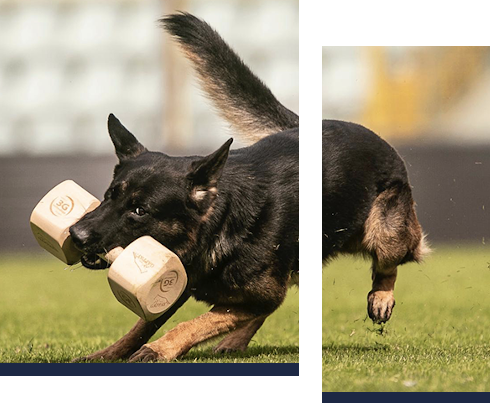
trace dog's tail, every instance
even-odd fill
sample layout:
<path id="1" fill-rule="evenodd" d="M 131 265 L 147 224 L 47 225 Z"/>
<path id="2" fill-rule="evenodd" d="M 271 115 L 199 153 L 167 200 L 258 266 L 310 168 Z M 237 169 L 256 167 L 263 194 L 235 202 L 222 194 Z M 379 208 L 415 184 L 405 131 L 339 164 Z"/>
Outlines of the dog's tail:
<path id="1" fill-rule="evenodd" d="M 182 48 L 187 58 L 192 62 L 205 91 L 217 108 L 220 115 L 232 125 L 234 129 L 244 136 L 255 141 L 270 134 L 289 129 L 299 127 L 299 117 L 281 104 L 267 87 L 242 61 L 238 56 L 224 41 L 215 30 L 205 22 L 188 13 L 180 13 L 167 16 L 160 20 L 165 30 L 174 36 Z"/>

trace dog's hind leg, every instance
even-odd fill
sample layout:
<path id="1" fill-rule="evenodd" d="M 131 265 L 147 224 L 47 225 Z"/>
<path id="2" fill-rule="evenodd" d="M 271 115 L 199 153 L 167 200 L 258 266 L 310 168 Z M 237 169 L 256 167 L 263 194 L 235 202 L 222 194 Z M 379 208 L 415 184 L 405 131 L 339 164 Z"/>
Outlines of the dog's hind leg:
<path id="1" fill-rule="evenodd" d="M 252 320 L 246 324 L 232 332 L 223 339 L 214 349 L 215 352 L 220 353 L 225 353 L 237 351 L 245 351 L 252 338 L 263 324 L 268 315 L 266 315 Z M 292 271 L 288 283 L 288 288 L 294 285 L 299 287 L 299 271 Z"/>
<path id="2" fill-rule="evenodd" d="M 374 261 L 372 269 L 372 289 L 368 295 L 368 316 L 376 323 L 383 323 L 389 320 L 395 305 L 394 290 L 397 274 L 397 266 L 389 267 L 382 267 Z"/>
<path id="3" fill-rule="evenodd" d="M 383 323 L 390 319 L 395 302 L 393 291 L 396 282 L 398 265 L 412 261 L 420 262 L 429 249 L 425 243 L 424 235 L 415 213 L 411 190 L 408 184 L 390 188 L 380 193 L 374 202 L 364 228 L 364 238 L 362 242 L 363 252 L 370 254 L 373 258 L 372 275 L 372 289 L 368 295 L 368 315 L 376 323 Z"/>
<path id="4" fill-rule="evenodd" d="M 239 351 L 245 351 L 252 338 L 265 321 L 266 316 L 253 319 L 241 327 L 235 330 L 226 336 L 214 349 L 215 352 L 224 353 Z"/>

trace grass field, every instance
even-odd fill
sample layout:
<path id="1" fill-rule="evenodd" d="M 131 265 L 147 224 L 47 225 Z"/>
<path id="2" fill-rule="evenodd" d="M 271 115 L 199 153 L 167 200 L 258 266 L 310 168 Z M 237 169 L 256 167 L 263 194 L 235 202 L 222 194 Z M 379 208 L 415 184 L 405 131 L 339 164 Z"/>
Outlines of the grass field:
<path id="1" fill-rule="evenodd" d="M 105 271 L 91 271 L 81 268 L 74 270 L 64 270 L 63 264 L 46 254 L 32 256 L 0 256 L 0 362 L 68 362 L 74 358 L 88 354 L 111 344 L 126 333 L 138 318 L 114 299 L 108 284 Z M 184 362 L 299 362 L 298 289 L 294 287 L 290 289 L 287 299 L 281 308 L 270 317 L 252 340 L 247 352 L 227 355 L 216 355 L 211 352 L 217 341 L 197 347 L 179 361 Z M 153 338 L 161 337 L 164 331 L 182 321 L 189 320 L 207 311 L 206 305 L 190 300 Z"/>
<path id="2" fill-rule="evenodd" d="M 461 247 L 435 247 L 434 253 L 423 265 L 410 264 L 401 267 L 395 291 L 396 305 L 393 316 L 383 329 L 366 319 L 366 296 L 370 288 L 369 263 L 360 259 L 344 258 L 336 260 L 324 268 L 323 279 L 323 391 L 490 391 L 490 248 L 482 245 Z"/>

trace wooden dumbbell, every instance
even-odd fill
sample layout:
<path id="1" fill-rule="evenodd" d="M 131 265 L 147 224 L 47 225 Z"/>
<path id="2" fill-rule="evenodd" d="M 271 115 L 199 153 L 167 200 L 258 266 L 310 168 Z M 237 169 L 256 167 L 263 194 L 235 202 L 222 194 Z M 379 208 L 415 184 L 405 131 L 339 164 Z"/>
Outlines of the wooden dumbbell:
<path id="1" fill-rule="evenodd" d="M 135 240 L 125 248 L 117 247 L 101 258 L 111 263 L 108 275 L 108 280 L 113 293 L 119 302 L 147 321 L 154 320 L 173 305 L 182 294 L 187 284 L 187 277 L 186 272 L 179 258 L 172 252 L 150 236 L 144 236 Z"/>
<path id="2" fill-rule="evenodd" d="M 66 180 L 55 187 L 44 196 L 34 209 L 30 218 L 30 225 L 34 235 L 40 246 L 62 261 L 71 265 L 80 261 L 82 254 L 75 246 L 70 236 L 69 229 L 72 225 L 79 221 L 85 214 L 95 209 L 100 205 L 100 201 L 73 181 Z"/>
<path id="3" fill-rule="evenodd" d="M 125 248 L 118 247 L 101 257 L 111 264 L 108 274 L 108 280 L 111 288 L 117 300 L 146 321 L 154 320 L 173 305 L 183 292 L 187 284 L 187 276 L 184 268 L 178 257 L 171 251 L 148 235 L 136 240 Z M 36 206 L 31 216 L 31 226 L 34 236 L 42 247 L 64 262 L 70 264 L 74 264 L 80 260 L 82 253 L 74 245 L 70 237 L 69 228 L 88 212 L 94 210 L 100 203 L 97 199 L 74 182 L 69 180 L 53 188 Z"/>

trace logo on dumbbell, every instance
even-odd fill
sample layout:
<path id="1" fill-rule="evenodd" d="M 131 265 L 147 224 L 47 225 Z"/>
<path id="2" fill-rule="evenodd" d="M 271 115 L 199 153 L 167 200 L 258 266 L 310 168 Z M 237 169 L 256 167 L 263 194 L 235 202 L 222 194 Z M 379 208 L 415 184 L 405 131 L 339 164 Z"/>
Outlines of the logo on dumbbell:
<path id="1" fill-rule="evenodd" d="M 153 262 L 146 258 L 142 255 L 136 252 L 133 252 L 134 261 L 141 273 L 145 273 L 149 269 L 154 267 L 155 266 Z"/>
<path id="2" fill-rule="evenodd" d="M 51 202 L 50 209 L 51 213 L 56 216 L 65 216 L 69 214 L 73 210 L 74 206 L 74 202 L 70 197 L 66 196 L 58 196 Z"/>
<path id="3" fill-rule="evenodd" d="M 166 298 L 159 295 L 157 295 L 151 305 L 149 305 L 149 308 L 154 311 L 157 312 L 160 310 L 162 310 L 171 304 L 170 303 Z"/>
<path id="4" fill-rule="evenodd" d="M 162 279 L 160 284 L 160 288 L 162 292 L 167 292 L 171 290 L 177 283 L 178 279 L 178 273 L 174 271 L 167 273 Z"/>

